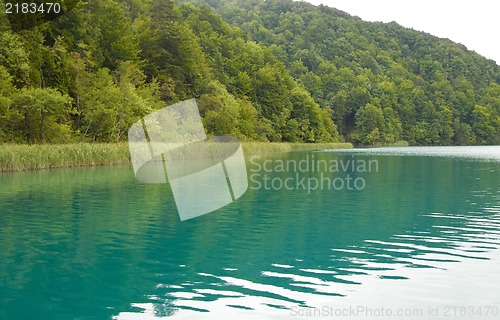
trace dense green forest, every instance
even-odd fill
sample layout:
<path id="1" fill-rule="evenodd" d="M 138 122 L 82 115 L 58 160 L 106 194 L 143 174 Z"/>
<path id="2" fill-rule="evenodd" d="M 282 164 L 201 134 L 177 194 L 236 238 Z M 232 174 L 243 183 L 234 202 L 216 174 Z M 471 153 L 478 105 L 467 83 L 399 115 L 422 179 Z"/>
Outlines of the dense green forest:
<path id="1" fill-rule="evenodd" d="M 351 141 L 358 144 L 385 144 L 404 140 L 417 145 L 480 144 L 500 144 L 500 67 L 494 62 L 467 50 L 464 46 L 390 23 L 370 23 L 331 8 L 286 0 L 203 1 L 176 2 L 171 0 L 92 0 L 78 2 L 74 8 L 57 19 L 25 30 L 9 28 L 7 20 L 0 21 L 0 143 L 112 142 L 125 140 L 131 124 L 153 111 L 172 103 L 196 97 L 208 134 L 229 134 L 245 140 L 307 142 Z"/>

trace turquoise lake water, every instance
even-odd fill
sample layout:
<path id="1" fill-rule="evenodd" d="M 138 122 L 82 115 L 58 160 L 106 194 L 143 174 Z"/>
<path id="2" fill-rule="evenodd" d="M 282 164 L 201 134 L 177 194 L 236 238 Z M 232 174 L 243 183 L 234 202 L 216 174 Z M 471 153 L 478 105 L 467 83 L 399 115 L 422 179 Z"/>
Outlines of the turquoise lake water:
<path id="1" fill-rule="evenodd" d="M 248 158 L 249 190 L 239 199 L 218 211 L 181 223 L 169 185 L 145 185 L 137 181 L 130 166 L 0 174 L 0 319 L 223 319 L 499 319 L 500 312 L 500 147 L 450 147 L 412 148 L 383 148 L 303 152 Z M 293 163 L 305 166 L 293 168 Z"/>

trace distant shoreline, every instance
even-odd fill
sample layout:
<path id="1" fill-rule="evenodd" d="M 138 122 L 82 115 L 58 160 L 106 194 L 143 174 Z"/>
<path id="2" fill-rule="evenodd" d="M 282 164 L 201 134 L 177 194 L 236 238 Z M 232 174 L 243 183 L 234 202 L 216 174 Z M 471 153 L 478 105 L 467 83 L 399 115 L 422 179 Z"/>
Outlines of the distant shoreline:
<path id="1" fill-rule="evenodd" d="M 53 144 L 36 145 L 14 144 L 0 144 L 0 172 L 32 171 L 61 168 L 68 168 L 87 167 L 126 164 L 131 162 L 128 145 L 127 143 L 112 143 L 108 144 L 98 143 L 80 143 L 76 144 Z M 273 153 L 282 153 L 294 151 L 318 150 L 333 149 L 350 149 L 354 146 L 349 143 L 281 143 L 259 142 L 242 142 L 243 148 L 246 155 L 251 155 Z"/>

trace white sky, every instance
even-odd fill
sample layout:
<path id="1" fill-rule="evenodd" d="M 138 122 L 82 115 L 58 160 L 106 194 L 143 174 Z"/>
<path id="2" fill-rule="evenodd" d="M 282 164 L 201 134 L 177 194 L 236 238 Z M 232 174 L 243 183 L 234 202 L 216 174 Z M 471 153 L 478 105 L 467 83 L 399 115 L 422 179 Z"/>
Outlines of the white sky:
<path id="1" fill-rule="evenodd" d="M 469 49 L 495 61 L 500 65 L 500 0 L 420 0 L 416 1 L 402 0 L 305 0 L 316 5 L 322 4 L 339 9 L 353 15 L 369 21 L 379 21 L 388 22 L 395 21 L 401 25 L 429 33 L 442 38 L 446 38 L 464 45 Z"/>

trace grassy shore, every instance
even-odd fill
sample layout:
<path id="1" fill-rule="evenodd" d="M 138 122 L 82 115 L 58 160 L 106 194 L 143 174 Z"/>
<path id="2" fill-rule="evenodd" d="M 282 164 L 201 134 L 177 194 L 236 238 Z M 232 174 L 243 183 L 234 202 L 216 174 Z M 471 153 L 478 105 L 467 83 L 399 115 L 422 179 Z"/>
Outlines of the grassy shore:
<path id="1" fill-rule="evenodd" d="M 0 144 L 0 172 L 13 171 L 23 171 L 73 167 L 96 166 L 123 164 L 130 163 L 130 155 L 127 143 L 103 144 L 97 144 L 82 143 L 78 144 L 42 145 L 27 145 L 5 144 Z M 316 144 L 294 143 L 277 143 L 243 142 L 243 148 L 246 155 L 307 150 L 336 149 L 339 148 L 352 148 L 352 145 L 348 143 L 332 143 Z"/>
<path id="2" fill-rule="evenodd" d="M 69 167 L 92 166 L 97 166 L 118 164 L 130 162 L 130 157 L 127 143 L 107 144 L 94 144 L 82 143 L 80 144 L 38 145 L 26 145 L 6 144 L 0 145 L 0 171 L 22 171 Z"/>
<path id="3" fill-rule="evenodd" d="M 242 144 L 245 155 L 249 155 L 271 153 L 282 153 L 294 151 L 301 151 L 335 149 L 349 149 L 353 148 L 353 145 L 349 143 L 280 143 L 258 142 L 243 142 Z"/>

